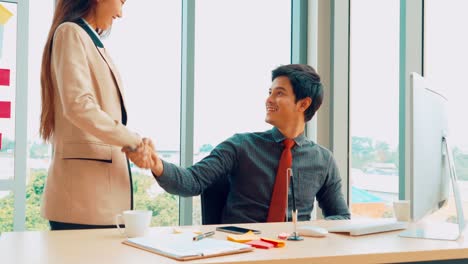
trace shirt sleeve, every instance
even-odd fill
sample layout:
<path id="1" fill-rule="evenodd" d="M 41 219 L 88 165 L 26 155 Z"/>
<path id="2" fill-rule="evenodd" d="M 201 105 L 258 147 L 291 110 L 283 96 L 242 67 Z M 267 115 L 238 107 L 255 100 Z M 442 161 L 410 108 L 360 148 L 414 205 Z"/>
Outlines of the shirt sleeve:
<path id="1" fill-rule="evenodd" d="M 322 209 L 325 219 L 330 220 L 350 219 L 351 216 L 345 199 L 341 190 L 342 185 L 341 182 L 341 178 L 334 158 L 331 154 L 330 157 L 328 169 L 328 173 L 324 184 L 318 192 L 316 197 L 319 205 Z"/>
<path id="2" fill-rule="evenodd" d="M 201 161 L 186 169 L 176 165 L 163 161 L 164 170 L 161 176 L 155 177 L 160 186 L 169 193 L 184 196 L 195 196 L 200 194 L 213 183 L 224 177 L 227 177 L 231 171 L 237 164 L 237 137 L 234 136 L 220 144 L 206 157 Z"/>

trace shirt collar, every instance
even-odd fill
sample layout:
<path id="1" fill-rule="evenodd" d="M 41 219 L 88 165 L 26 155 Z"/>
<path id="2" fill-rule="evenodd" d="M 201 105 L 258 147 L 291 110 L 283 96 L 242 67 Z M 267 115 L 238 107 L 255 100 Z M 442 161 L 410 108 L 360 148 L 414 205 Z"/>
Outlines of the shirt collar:
<path id="1" fill-rule="evenodd" d="M 97 33 L 84 18 L 80 18 L 77 22 L 77 24 L 83 28 L 88 34 L 91 38 L 96 46 L 100 48 L 104 48 L 104 46 L 99 35 Z"/>
<path id="2" fill-rule="evenodd" d="M 286 137 L 280 132 L 278 128 L 274 127 L 271 130 L 274 141 L 278 143 L 282 142 Z M 304 132 L 294 138 L 295 143 L 299 146 L 301 146 L 307 142 L 307 139 L 304 133 Z"/>

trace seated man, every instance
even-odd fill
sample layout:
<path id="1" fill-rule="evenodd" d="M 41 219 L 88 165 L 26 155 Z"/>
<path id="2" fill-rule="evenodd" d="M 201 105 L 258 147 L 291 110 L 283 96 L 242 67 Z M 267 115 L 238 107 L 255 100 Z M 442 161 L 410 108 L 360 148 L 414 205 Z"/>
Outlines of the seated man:
<path id="1" fill-rule="evenodd" d="M 151 140 L 146 139 L 136 152 L 124 150 L 132 161 L 138 166 L 150 169 L 161 187 L 170 193 L 185 196 L 198 196 L 213 183 L 224 177 L 228 177 L 230 189 L 222 216 L 222 223 L 277 222 L 284 221 L 288 194 L 289 205 L 292 204 L 291 192 L 287 192 L 287 169 L 292 167 L 295 198 L 299 221 L 310 220 L 315 196 L 327 219 L 349 219 L 350 215 L 347 205 L 341 192 L 341 180 L 336 163 L 330 151 L 308 139 L 304 134 L 305 126 L 321 105 L 323 98 L 323 88 L 319 76 L 313 68 L 307 65 L 292 64 L 279 67 L 272 71 L 272 83 L 266 102 L 266 122 L 274 126 L 271 130 L 263 132 L 236 134 L 218 145 L 206 158 L 186 169 L 161 160 L 155 152 Z"/>

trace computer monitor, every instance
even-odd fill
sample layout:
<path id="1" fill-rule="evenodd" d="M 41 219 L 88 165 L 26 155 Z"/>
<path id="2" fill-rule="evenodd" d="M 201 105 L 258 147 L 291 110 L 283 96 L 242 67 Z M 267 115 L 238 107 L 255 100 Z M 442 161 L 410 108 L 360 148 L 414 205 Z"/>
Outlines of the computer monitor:
<path id="1" fill-rule="evenodd" d="M 442 94 L 432 89 L 427 81 L 420 75 L 416 73 L 410 73 L 410 88 L 407 92 L 405 126 L 405 135 L 406 139 L 405 150 L 405 197 L 411 201 L 411 221 L 417 221 L 439 209 L 447 203 L 449 196 L 450 180 L 452 184 L 456 204 L 459 225 L 450 232 L 445 226 L 442 230 L 435 225 L 433 229 L 429 227 L 419 228 L 402 233 L 402 236 L 453 240 L 458 238 L 464 226 L 463 215 L 453 162 L 449 145 L 448 127 L 447 100 Z"/>

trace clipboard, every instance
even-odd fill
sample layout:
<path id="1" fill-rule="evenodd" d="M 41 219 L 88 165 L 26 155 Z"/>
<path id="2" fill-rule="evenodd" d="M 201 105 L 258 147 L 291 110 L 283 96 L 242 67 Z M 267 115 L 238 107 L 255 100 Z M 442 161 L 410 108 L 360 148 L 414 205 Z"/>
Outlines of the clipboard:
<path id="1" fill-rule="evenodd" d="M 250 245 L 223 240 L 209 238 L 205 238 L 198 241 L 193 241 L 193 234 L 189 233 L 183 233 L 181 234 L 160 234 L 156 236 L 147 236 L 143 237 L 129 238 L 122 242 L 124 244 L 177 260 L 185 261 L 234 254 L 249 252 L 255 250 Z"/>

